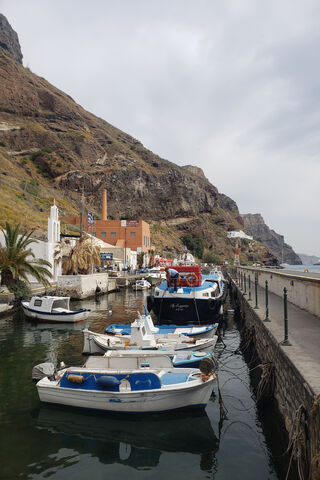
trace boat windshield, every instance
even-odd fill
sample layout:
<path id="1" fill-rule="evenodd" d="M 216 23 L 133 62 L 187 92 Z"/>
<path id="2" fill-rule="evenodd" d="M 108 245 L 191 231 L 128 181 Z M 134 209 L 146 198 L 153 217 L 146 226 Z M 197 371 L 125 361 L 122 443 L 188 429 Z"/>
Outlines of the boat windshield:
<path id="1" fill-rule="evenodd" d="M 67 298 L 58 298 L 60 299 L 56 299 L 52 302 L 51 311 L 59 309 L 63 308 L 61 309 L 69 310 L 69 299 Z"/>

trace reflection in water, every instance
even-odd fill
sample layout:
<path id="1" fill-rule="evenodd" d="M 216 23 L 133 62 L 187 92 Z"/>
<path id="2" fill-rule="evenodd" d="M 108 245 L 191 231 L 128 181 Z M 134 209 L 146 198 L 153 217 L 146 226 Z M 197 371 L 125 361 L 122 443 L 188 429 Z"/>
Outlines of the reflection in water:
<path id="1" fill-rule="evenodd" d="M 201 470 L 211 470 L 215 464 L 214 454 L 218 449 L 218 441 L 215 435 L 208 417 L 205 412 L 180 413 L 161 415 L 136 416 L 105 415 L 72 411 L 55 407 L 41 406 L 37 419 L 38 428 L 48 430 L 52 433 L 59 436 L 59 447 L 68 448 L 77 448 L 78 454 L 89 454 L 98 457 L 101 462 L 125 464 L 135 468 L 149 468 L 157 466 L 162 452 L 186 452 L 200 456 L 199 463 Z M 97 449 L 98 444 L 103 446 Z"/>
<path id="2" fill-rule="evenodd" d="M 0 320 L 0 477 L 6 480 L 51 478 L 59 480 L 70 479 L 80 480 L 113 478 L 139 480 L 143 477 L 162 480 L 181 479 L 185 480 L 204 479 L 238 480 L 273 480 L 277 478 L 257 415 L 255 403 L 251 393 L 248 369 L 239 351 L 239 335 L 234 326 L 233 317 L 225 318 L 222 333 L 224 343 L 217 343 L 216 352 L 220 355 L 219 376 L 223 400 L 228 410 L 228 419 L 219 425 L 219 403 L 213 394 L 204 412 L 180 412 L 169 415 L 124 417 L 112 415 L 97 415 L 74 410 L 40 405 L 35 385 L 31 381 L 31 373 L 33 365 L 46 361 L 58 362 L 62 360 L 68 365 L 81 365 L 85 358 L 82 354 L 83 340 L 82 330 L 85 326 L 94 331 L 103 332 L 106 326 L 112 323 L 131 323 L 146 302 L 146 292 L 136 292 L 130 289 L 99 297 L 99 303 L 94 298 L 74 303 L 74 307 L 90 308 L 92 313 L 84 323 L 59 325 L 34 323 L 25 320 L 22 313 L 12 314 Z"/>

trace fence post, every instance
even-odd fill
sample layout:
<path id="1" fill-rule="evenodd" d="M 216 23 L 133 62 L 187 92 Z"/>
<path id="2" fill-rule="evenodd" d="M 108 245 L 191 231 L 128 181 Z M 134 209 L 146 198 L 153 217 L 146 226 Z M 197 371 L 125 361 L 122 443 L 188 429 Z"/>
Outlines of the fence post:
<path id="1" fill-rule="evenodd" d="M 268 282 L 266 279 L 265 286 L 265 297 L 266 309 L 266 313 L 264 321 L 266 322 L 270 322 L 269 316 L 268 299 Z"/>
<path id="2" fill-rule="evenodd" d="M 244 295 L 248 294 L 247 293 L 247 284 L 246 279 L 246 275 L 244 272 Z"/>
<path id="3" fill-rule="evenodd" d="M 283 342 L 280 343 L 285 346 L 290 346 L 291 344 L 289 340 L 288 339 L 288 317 L 287 298 L 287 289 L 285 286 L 283 290 L 284 294 L 284 338 Z"/>
<path id="4" fill-rule="evenodd" d="M 258 305 L 258 278 L 256 273 L 255 278 L 255 307 L 253 308 L 257 309 L 259 308 Z"/>
<path id="5" fill-rule="evenodd" d="M 251 301 L 251 279 L 249 274 L 248 280 L 249 294 L 248 300 Z"/>

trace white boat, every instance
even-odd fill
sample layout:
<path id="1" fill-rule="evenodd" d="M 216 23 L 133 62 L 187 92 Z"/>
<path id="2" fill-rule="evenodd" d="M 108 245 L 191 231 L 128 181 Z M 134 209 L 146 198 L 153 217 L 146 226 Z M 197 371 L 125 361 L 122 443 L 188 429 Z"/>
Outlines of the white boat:
<path id="1" fill-rule="evenodd" d="M 152 285 L 156 285 L 160 283 L 166 279 L 166 273 L 159 268 L 161 267 L 154 267 L 148 271 L 148 275 L 146 278 L 147 281 Z"/>
<path id="2" fill-rule="evenodd" d="M 85 364 L 86 366 L 89 363 L 96 366 L 100 365 L 105 367 L 106 365 L 104 358 L 112 357 L 112 358 L 135 357 L 138 355 L 145 358 L 145 362 L 148 362 L 148 359 L 161 356 L 166 355 L 170 358 L 173 367 L 180 368 L 199 368 L 202 360 L 209 359 L 208 361 L 213 363 L 213 371 L 216 364 L 213 352 L 212 354 L 205 352 L 195 351 L 182 351 L 170 353 L 160 350 L 143 350 L 133 349 L 131 350 L 109 350 L 105 352 L 103 356 L 89 356 Z"/>
<path id="3" fill-rule="evenodd" d="M 136 290 L 146 290 L 150 288 L 151 288 L 151 283 L 150 283 L 146 280 L 143 278 L 144 279 L 139 279 L 133 284 L 133 288 Z"/>
<path id="4" fill-rule="evenodd" d="M 143 316 L 140 315 L 131 325 L 131 335 L 112 335 L 95 333 L 86 329 L 83 330 L 84 336 L 84 344 L 83 353 L 94 354 L 96 353 L 101 354 L 108 350 L 131 349 L 154 349 L 165 350 L 171 352 L 176 352 L 181 350 L 194 351 L 205 351 L 209 352 L 213 351 L 217 338 L 216 334 L 210 338 L 198 338 L 188 337 L 182 334 L 170 334 L 156 335 L 147 328 Z"/>
<path id="5" fill-rule="evenodd" d="M 196 325 L 175 325 L 171 324 L 167 325 L 154 325 L 151 315 L 147 311 L 146 307 L 144 305 L 145 314 L 140 316 L 141 321 L 143 322 L 147 333 L 153 334 L 157 337 L 169 334 L 184 335 L 188 337 L 207 338 L 212 338 L 215 334 L 218 327 L 218 323 L 210 325 L 194 326 Z M 131 325 L 121 324 L 112 324 L 105 328 L 105 333 L 112 335 L 124 335 L 128 337 L 131 335 Z"/>
<path id="6" fill-rule="evenodd" d="M 207 405 L 213 389 L 215 374 L 206 364 L 202 372 L 198 369 L 182 368 L 177 369 L 172 367 L 171 361 L 166 355 L 160 356 L 147 356 L 138 353 L 133 357 L 102 357 L 106 366 L 101 366 L 101 359 L 91 356 L 83 367 L 69 367 L 64 369 L 56 374 L 45 376 L 36 383 L 40 401 L 60 405 L 111 412 L 133 413 L 154 412 L 162 412 L 190 408 L 203 408 Z"/>
<path id="7" fill-rule="evenodd" d="M 30 302 L 22 300 L 21 303 L 24 314 L 28 317 L 35 320 L 51 323 L 52 322 L 56 323 L 59 322 L 65 323 L 66 322 L 78 322 L 87 318 L 90 312 L 89 309 L 70 310 L 70 297 L 48 296 L 35 296 L 31 298 Z"/>

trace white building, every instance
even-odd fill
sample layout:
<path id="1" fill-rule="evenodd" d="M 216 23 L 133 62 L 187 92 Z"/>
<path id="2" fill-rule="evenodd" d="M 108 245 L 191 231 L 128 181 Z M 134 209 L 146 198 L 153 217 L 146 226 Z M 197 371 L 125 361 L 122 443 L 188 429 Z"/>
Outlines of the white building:
<path id="1" fill-rule="evenodd" d="M 239 231 L 231 231 L 227 232 L 227 237 L 230 238 L 237 238 L 244 239 L 253 240 L 253 237 L 246 234 L 241 230 Z"/>
<path id="2" fill-rule="evenodd" d="M 35 259 L 43 259 L 49 262 L 53 267 L 45 267 L 50 271 L 52 275 L 52 281 L 56 281 L 58 276 L 61 275 L 61 263 L 55 257 L 54 252 L 57 247 L 60 240 L 60 222 L 58 216 L 58 209 L 54 203 L 50 210 L 50 216 L 48 219 L 48 241 L 44 241 L 36 239 L 29 246 L 35 256 Z M 3 247 L 5 245 L 4 236 L 2 232 L 0 232 L 0 243 Z M 30 276 L 28 281 L 35 282 L 35 278 Z"/>

